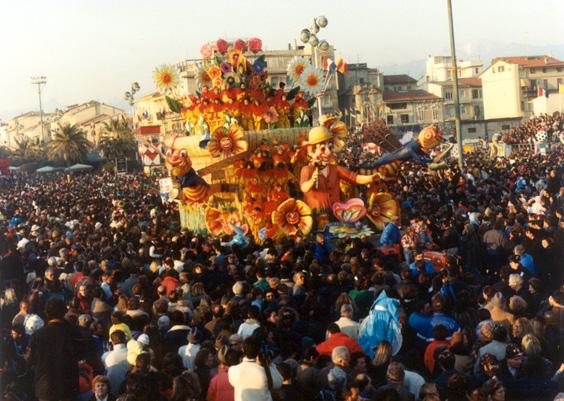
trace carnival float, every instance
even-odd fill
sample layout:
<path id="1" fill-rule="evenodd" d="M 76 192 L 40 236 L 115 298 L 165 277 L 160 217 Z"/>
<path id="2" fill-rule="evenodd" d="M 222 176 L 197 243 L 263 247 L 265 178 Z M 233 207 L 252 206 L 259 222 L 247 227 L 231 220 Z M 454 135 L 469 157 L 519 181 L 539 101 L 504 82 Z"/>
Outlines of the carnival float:
<path id="1" fill-rule="evenodd" d="M 260 38 L 230 41 L 221 39 L 203 45 L 196 75 L 198 91 L 188 94 L 178 94 L 178 73 L 173 66 L 161 66 L 154 71 L 156 88 L 164 92 L 170 109 L 182 115 L 186 123 L 186 136 L 173 135 L 164 139 L 165 163 L 172 181 L 165 190 L 167 200 L 179 202 L 181 226 L 197 232 L 232 238 L 230 244 L 246 245 L 248 237 L 259 243 L 269 238 L 276 241 L 288 236 L 307 236 L 313 230 L 323 230 L 339 237 L 368 235 L 383 229 L 384 225 L 399 214 L 399 203 L 381 182 L 397 173 L 395 163 L 411 158 L 424 163 L 431 161 L 423 154 L 440 140 L 440 132 L 433 126 L 417 141 L 405 147 L 388 137 L 378 145 L 390 152 L 370 166 L 379 168 L 365 174 L 354 173 L 341 164 L 337 155 L 346 147 L 348 129 L 338 114 L 321 116 L 313 128 L 311 107 L 326 88 L 328 75 L 324 70 L 314 67 L 306 57 L 295 57 L 288 65 L 286 83 L 275 87 L 270 84 L 266 61 Z M 362 187 L 362 192 L 350 190 L 357 186 Z M 395 146 L 386 148 L 389 141 Z"/>

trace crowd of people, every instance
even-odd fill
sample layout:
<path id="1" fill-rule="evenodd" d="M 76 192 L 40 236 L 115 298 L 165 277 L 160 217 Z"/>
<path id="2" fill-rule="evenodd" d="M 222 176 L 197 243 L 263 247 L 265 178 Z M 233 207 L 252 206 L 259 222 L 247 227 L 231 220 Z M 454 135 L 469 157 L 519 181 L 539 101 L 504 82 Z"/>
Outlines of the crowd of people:
<path id="1" fill-rule="evenodd" d="M 558 142 L 564 131 L 564 120 L 561 114 L 557 112 L 552 115 L 546 114 L 542 114 L 538 116 L 533 116 L 528 120 L 516 127 L 510 129 L 504 133 L 504 141 L 507 143 L 531 143 L 539 140 L 537 137 L 540 132 L 545 134 L 540 134 L 540 138 L 545 137 L 548 142 Z"/>
<path id="2" fill-rule="evenodd" d="M 564 152 L 556 148 L 546 155 L 515 154 L 509 159 L 491 160 L 481 153 L 466 155 L 466 172 L 460 172 L 453 161 L 445 170 L 429 171 L 404 162 L 397 180 L 386 185 L 401 200 L 401 218 L 388 223 L 380 236 L 338 240 L 318 231 L 307 238 L 292 237 L 275 244 L 269 241 L 244 247 L 224 245 L 229 239 L 198 235 L 180 227 L 175 204 L 162 205 L 153 180 L 139 175 L 115 175 L 108 173 L 41 177 L 33 175 L 0 176 L 0 311 L 1 315 L 0 384 L 4 400 L 159 401 L 221 401 L 396 400 L 453 401 L 552 400 L 563 388 L 564 288 L 561 281 L 564 256 L 564 189 L 562 180 Z M 360 345 L 374 301 L 383 294 L 398 301 L 401 341 L 381 340 L 368 350 Z M 425 258 L 431 250 L 444 255 L 439 263 Z"/>

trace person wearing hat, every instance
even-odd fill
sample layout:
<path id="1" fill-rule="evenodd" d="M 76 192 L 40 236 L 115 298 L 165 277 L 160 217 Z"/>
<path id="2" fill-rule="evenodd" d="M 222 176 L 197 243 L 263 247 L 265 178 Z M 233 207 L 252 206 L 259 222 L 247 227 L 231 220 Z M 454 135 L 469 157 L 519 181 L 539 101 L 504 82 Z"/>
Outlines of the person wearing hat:
<path id="1" fill-rule="evenodd" d="M 232 349 L 226 345 L 219 349 L 217 354 L 217 358 L 219 362 L 217 373 L 211 380 L 207 392 L 207 401 L 234 401 L 234 387 L 229 383 L 228 372 L 230 367 L 237 365 L 240 361 L 240 353 Z"/>
<path id="2" fill-rule="evenodd" d="M 329 210 L 333 204 L 340 201 L 340 188 L 339 181 L 342 180 L 362 185 L 373 183 L 377 175 L 359 175 L 341 166 L 333 164 L 335 160 L 333 152 L 334 144 L 336 139 L 329 129 L 323 126 L 311 128 L 308 135 L 308 140 L 304 143 L 308 148 L 308 154 L 310 158 L 310 163 L 306 166 L 302 167 L 300 174 L 300 188 L 304 195 L 304 200 L 314 211 L 321 212 Z"/>

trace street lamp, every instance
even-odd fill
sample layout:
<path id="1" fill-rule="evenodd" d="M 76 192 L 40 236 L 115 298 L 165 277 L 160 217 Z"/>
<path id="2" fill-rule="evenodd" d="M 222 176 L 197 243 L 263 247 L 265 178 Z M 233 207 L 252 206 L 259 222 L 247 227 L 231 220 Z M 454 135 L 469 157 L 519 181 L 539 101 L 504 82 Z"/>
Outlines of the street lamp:
<path id="1" fill-rule="evenodd" d="M 313 24 L 309 29 L 305 28 L 301 30 L 300 35 L 300 40 L 305 44 L 310 44 L 312 53 L 314 67 L 318 68 L 317 51 L 327 52 L 330 48 L 329 43 L 325 40 L 320 40 L 317 36 L 321 28 L 325 28 L 328 24 L 328 19 L 324 16 L 320 16 L 313 19 Z M 317 105 L 319 117 L 322 115 L 322 110 L 321 95 L 317 97 Z"/>
<path id="2" fill-rule="evenodd" d="M 41 89 L 41 85 L 45 85 L 47 82 L 47 78 L 44 76 L 34 76 L 30 78 L 33 85 L 37 85 L 38 89 L 39 104 L 40 110 L 41 133 L 41 137 L 43 142 L 47 141 L 46 140 L 44 130 L 43 113 L 42 104 Z"/>

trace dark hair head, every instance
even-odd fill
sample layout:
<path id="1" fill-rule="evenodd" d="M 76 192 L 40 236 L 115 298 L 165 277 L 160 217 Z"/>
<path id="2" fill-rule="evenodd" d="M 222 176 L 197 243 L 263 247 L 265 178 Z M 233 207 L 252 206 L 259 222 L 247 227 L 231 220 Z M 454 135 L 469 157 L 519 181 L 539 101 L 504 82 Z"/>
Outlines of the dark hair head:
<path id="1" fill-rule="evenodd" d="M 111 341 L 114 345 L 117 344 L 124 344 L 126 340 L 126 337 L 123 331 L 121 330 L 115 330 L 110 336 Z"/>
<path id="2" fill-rule="evenodd" d="M 434 326 L 432 330 L 433 337 L 437 340 L 441 341 L 446 339 L 448 336 L 448 330 L 444 325 L 440 324 L 435 326 Z"/>
<path id="3" fill-rule="evenodd" d="M 45 315 L 48 320 L 55 319 L 63 319 L 67 310 L 65 302 L 59 298 L 53 297 L 48 300 L 44 310 Z"/>
<path id="4" fill-rule="evenodd" d="M 258 355 L 260 350 L 260 344 L 255 337 L 249 337 L 244 340 L 243 345 L 243 351 L 245 355 L 246 358 L 253 359 L 257 358 Z"/>
<path id="5" fill-rule="evenodd" d="M 493 340 L 503 342 L 507 339 L 507 329 L 502 325 L 495 325 L 492 332 L 493 338 Z"/>
<path id="6" fill-rule="evenodd" d="M 329 333 L 333 334 L 341 332 L 340 328 L 339 327 L 336 323 L 330 323 L 327 329 Z"/>

